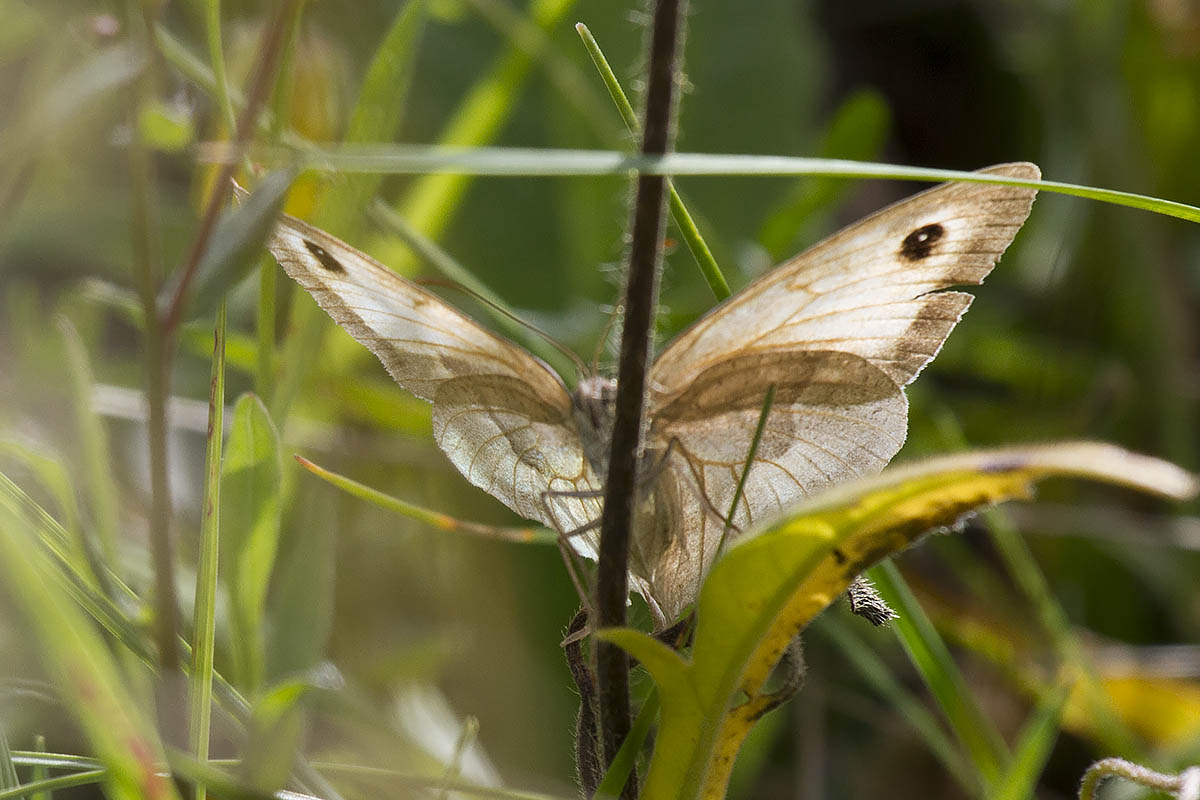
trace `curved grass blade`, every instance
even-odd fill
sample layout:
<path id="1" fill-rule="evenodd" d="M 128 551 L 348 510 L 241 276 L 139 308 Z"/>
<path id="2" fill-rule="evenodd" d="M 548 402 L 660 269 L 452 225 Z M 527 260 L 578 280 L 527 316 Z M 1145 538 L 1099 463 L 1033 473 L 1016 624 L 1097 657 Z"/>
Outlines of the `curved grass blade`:
<path id="1" fill-rule="evenodd" d="M 297 454 L 295 460 L 312 473 L 354 496 L 386 509 L 420 521 L 438 529 L 524 544 L 557 545 L 559 535 L 546 529 L 533 527 L 504 527 L 490 526 L 459 519 L 409 503 L 323 468 Z"/>
<path id="2" fill-rule="evenodd" d="M 120 800 L 153 797 L 168 800 L 177 797 L 172 784 L 157 771 L 164 758 L 163 749 L 153 729 L 136 712 L 137 707 L 121 679 L 120 672 L 103 639 L 61 589 L 29 523 L 7 505 L 0 505 L 0 567 L 9 593 L 30 622 L 43 659 L 68 708 L 108 770 L 105 780 L 107 796 Z"/>
<path id="3" fill-rule="evenodd" d="M 732 292 L 710 249 L 672 181 L 668 181 L 669 209 L 673 219 L 716 299 L 720 301 L 730 296 Z M 640 137 L 640 123 L 616 76 L 590 30 L 582 23 L 577 23 L 576 29 L 602 78 L 629 132 L 635 139 Z"/>
<path id="4" fill-rule="evenodd" d="M 660 157 L 609 151 L 590 150 L 402 145 L 370 145 L 300 153 L 284 148 L 254 148 L 251 155 L 267 163 L 293 163 L 298 157 L 307 169 L 398 174 L 444 173 L 451 175 L 529 176 L 642 174 L 775 176 L 802 175 L 844 178 L 893 179 L 932 182 L 958 181 L 1019 186 L 1050 192 L 1071 195 L 1148 211 L 1200 223 L 1200 207 L 1139 194 L 1049 180 L 1033 181 L 962 171 L 830 159 L 732 154 L 671 153 Z M 202 145 L 199 155 L 202 160 L 223 162 L 235 154 L 221 142 Z"/>

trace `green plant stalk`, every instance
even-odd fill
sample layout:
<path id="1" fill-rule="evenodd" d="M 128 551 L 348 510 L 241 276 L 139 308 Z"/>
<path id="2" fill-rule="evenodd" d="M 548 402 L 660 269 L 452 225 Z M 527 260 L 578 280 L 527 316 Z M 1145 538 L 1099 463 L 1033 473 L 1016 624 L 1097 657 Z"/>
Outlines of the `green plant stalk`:
<path id="1" fill-rule="evenodd" d="M 935 697 L 953 732 L 966 750 L 986 789 L 990 791 L 1000 777 L 1009 757 L 1004 741 L 992 722 L 977 705 L 945 644 L 907 586 L 897 567 L 889 560 L 869 570 L 868 574 L 883 598 L 900 616 L 893 624 L 901 643 Z"/>
<path id="2" fill-rule="evenodd" d="M 208 759 L 211 724 L 214 647 L 220 536 L 220 508 L 221 460 L 224 423 L 224 341 L 226 329 L 226 305 L 223 300 L 218 307 L 214 330 L 207 448 L 199 556 L 195 589 L 192 662 L 190 674 L 189 715 L 189 735 L 192 753 L 201 763 Z M 205 800 L 206 792 L 204 784 L 196 784 L 194 800 Z"/>
<path id="3" fill-rule="evenodd" d="M 466 0 L 476 13 L 504 36 L 541 63 L 542 72 L 564 101 L 587 120 L 602 142 L 616 142 L 621 136 L 618 127 L 614 125 L 603 99 L 595 90 L 581 68 L 559 50 L 549 36 L 549 31 L 534 24 L 507 0 Z"/>
<path id="4" fill-rule="evenodd" d="M 728 298 L 732 292 L 711 251 L 672 181 L 668 181 L 669 207 L 673 219 L 715 297 L 719 301 Z M 629 132 L 635 136 L 640 135 L 640 123 L 615 74 L 586 24 L 578 23 L 576 29 L 588 53 L 600 74 Z"/>
<path id="5" fill-rule="evenodd" d="M 814 629 L 831 640 L 866 681 L 924 741 L 930 751 L 957 782 L 968 796 L 980 796 L 982 787 L 976 774 L 947 734 L 938 720 L 913 694 L 905 689 L 877 653 L 870 647 L 841 619 L 833 619 L 827 614 L 822 616 Z"/>
<path id="6" fill-rule="evenodd" d="M 91 394 L 94 378 L 84 345 L 73 325 L 64 317 L 56 320 L 65 345 L 78 433 L 84 463 L 83 468 L 98 541 L 103 558 L 111 565 L 118 564 L 119 515 L 117 490 L 113 478 L 111 454 L 107 435 L 100 418 L 91 408 Z"/>

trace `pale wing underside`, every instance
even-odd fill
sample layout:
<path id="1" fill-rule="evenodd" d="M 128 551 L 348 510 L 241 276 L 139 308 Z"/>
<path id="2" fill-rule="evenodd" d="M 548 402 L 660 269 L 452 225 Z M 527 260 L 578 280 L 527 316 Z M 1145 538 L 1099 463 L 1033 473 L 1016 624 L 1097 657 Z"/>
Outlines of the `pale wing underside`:
<path id="1" fill-rule="evenodd" d="M 703 371 L 686 392 L 656 411 L 650 434 L 654 448 L 671 448 L 671 457 L 660 481 L 662 506 L 657 512 L 674 518 L 658 542 L 642 542 L 642 558 L 655 599 L 670 619 L 694 597 L 700 573 L 714 559 L 769 386 L 776 386 L 775 398 L 740 502 L 732 518 L 736 531 L 768 518 L 799 497 L 863 474 L 878 472 L 898 450 L 905 439 L 907 403 L 903 392 L 888 375 L 861 357 L 847 353 L 812 350 L 752 351 L 735 354 Z"/>
<path id="2" fill-rule="evenodd" d="M 712 311 L 679 336 L 663 352 L 654 365 L 651 384 L 667 397 L 682 391 L 699 374 L 740 348 L 835 350 L 861 355 L 888 374 L 900 386 L 906 385 L 934 357 L 972 299 L 969 294 L 939 291 L 953 286 L 980 284 L 1028 216 L 1035 191 L 1000 185 L 957 183 L 938 186 L 888 207 L 839 232 L 767 274 Z M 997 165 L 982 172 L 1036 180 L 1041 174 L 1033 163 Z"/>
<path id="3" fill-rule="evenodd" d="M 337 323 L 378 357 L 399 385 L 434 404 L 434 426 L 438 444 L 464 476 L 521 515 L 565 532 L 599 517 L 597 500 L 544 497 L 546 492 L 595 490 L 600 484 L 585 459 L 571 416 L 569 397 L 560 379 L 531 354 L 495 335 L 428 292 L 329 234 L 288 216 L 282 216 L 268 246 L 285 271 L 302 286 Z"/>

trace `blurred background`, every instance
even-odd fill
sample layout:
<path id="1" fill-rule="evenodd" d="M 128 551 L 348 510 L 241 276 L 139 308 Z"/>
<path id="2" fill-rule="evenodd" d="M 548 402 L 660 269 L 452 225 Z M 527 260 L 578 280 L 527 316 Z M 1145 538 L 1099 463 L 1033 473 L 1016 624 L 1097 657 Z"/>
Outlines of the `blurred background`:
<path id="1" fill-rule="evenodd" d="M 509 525 L 520 521 L 459 476 L 431 441 L 428 407 L 399 391 L 371 356 L 329 325 L 291 357 L 309 301 L 279 277 L 275 367 L 264 381 L 255 359 L 259 271 L 230 291 L 227 399 L 258 388 L 283 439 L 284 508 L 265 621 L 267 683 L 322 665 L 339 678 L 308 710 L 303 747 L 313 759 L 420 769 L 449 760 L 468 718 L 479 720 L 463 776 L 571 796 L 575 696 L 558 642 L 578 603 L 556 550 L 449 534 L 350 497 L 298 468 L 293 452 L 394 495 L 462 519 Z M 1016 159 L 1037 161 L 1046 177 L 1200 204 L 1200 5 L 1193 0 L 838 2 L 691 2 L 677 149 L 690 152 L 827 156 L 963 170 Z M 192 146 L 229 136 L 209 86 L 201 0 L 176 0 L 158 5 L 151 101 L 133 116 L 137 63 L 125 6 L 113 2 L 0 2 L 0 469 L 66 525 L 88 532 L 108 513 L 119 535 L 116 568 L 139 593 L 150 593 L 144 339 L 137 312 L 129 146 L 136 133 L 153 149 L 155 245 L 169 274 L 183 259 L 213 175 Z M 911 436 L 898 461 L 969 446 L 1082 438 L 1105 439 L 1200 470 L 1200 228 L 1158 215 L 1042 193 L 1027 224 L 938 358 L 911 389 Z M 1109 488 L 1053 484 L 1008 517 L 1023 533 L 1145 755 L 1164 770 L 1200 760 L 1200 527 L 1195 508 L 1171 508 Z M 429 0 L 419 13 L 419 40 L 409 75 L 376 110 L 402 115 L 395 141 L 617 150 L 632 146 L 573 25 L 586 22 L 629 92 L 640 86 L 645 17 L 640 4 L 592 0 Z M 624 178 L 386 177 L 375 193 L 511 305 L 588 360 L 619 296 L 629 186 Z M 970 796 L 909 729 L 905 713 L 862 676 L 871 655 L 885 662 L 894 681 L 924 703 L 925 692 L 894 637 L 834 607 L 807 636 L 808 682 L 797 699 L 768 717 L 747 744 L 732 790 L 735 797 Z M 898 561 L 956 654 L 975 694 L 1006 735 L 1014 735 L 1054 664 L 1046 638 L 976 521 L 959 535 L 934 537 Z M 733 289 L 841 226 L 919 188 L 913 183 L 710 177 L 677 182 Z M 369 63 L 405 6 L 395 0 L 306 3 L 272 108 L 280 129 L 319 143 L 343 139 Z M 185 620 L 198 545 L 212 333 L 212 313 L 184 324 L 171 377 L 170 482 Z M 0 723 L 15 749 L 44 733 L 51 751 L 82 752 L 85 746 L 65 711 L 51 699 L 22 618 L 0 599 Z M 298 181 L 288 206 L 408 274 L 435 276 L 373 212 L 376 202 L 329 208 L 341 177 L 309 174 Z M 60 319 L 77 331 L 92 372 L 86 406 L 103 420 L 118 508 L 98 510 L 87 488 L 98 472 L 81 448 L 79 398 Z M 715 302 L 685 247 L 669 242 L 658 332 L 662 343 Z M 1046 798 L 1072 796 L 1084 766 L 1107 753 L 1086 715 L 1069 711 L 1038 791 Z M 270 7 L 238 0 L 219 9 L 231 83 L 242 86 Z M 394 786 L 359 776 L 337 783 L 351 798 Z M 217 666 L 229 663 L 227 620 L 219 616 Z M 235 736 L 219 731 L 213 755 L 233 755 Z"/>

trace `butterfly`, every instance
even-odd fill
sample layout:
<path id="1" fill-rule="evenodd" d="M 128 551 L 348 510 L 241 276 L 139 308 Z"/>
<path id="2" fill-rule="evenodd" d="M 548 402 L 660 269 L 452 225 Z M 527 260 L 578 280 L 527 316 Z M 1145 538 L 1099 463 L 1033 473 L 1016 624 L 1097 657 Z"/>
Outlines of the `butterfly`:
<path id="1" fill-rule="evenodd" d="M 906 386 L 932 360 L 973 299 L 952 286 L 981 284 L 1029 215 L 1036 190 L 997 184 L 953 183 L 934 187 L 878 211 L 774 268 L 697 320 L 659 352 L 649 371 L 643 480 L 630 559 L 631 588 L 643 596 L 661 628 L 692 602 L 727 530 L 740 531 L 777 513 L 795 500 L 851 478 L 879 472 L 903 445 L 907 430 Z M 485 328 L 432 293 L 326 232 L 283 214 L 267 245 L 280 264 L 341 327 L 375 354 L 400 387 L 432 403 L 433 433 L 437 444 L 463 476 L 517 513 L 567 535 L 574 550 L 593 559 L 614 409 L 615 381 L 595 374 L 581 376 L 573 391 L 543 360 Z M 738 504 L 729 514 L 769 388 L 776 392 Z M 981 170 L 986 174 L 1036 181 L 1041 171 L 1032 163 L 1011 163 Z"/>

